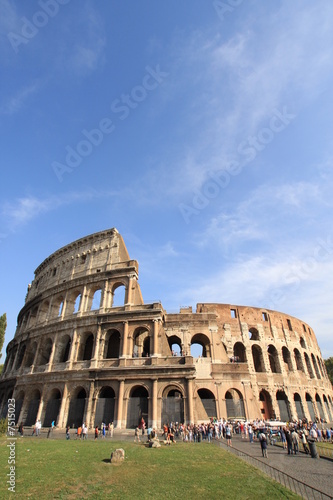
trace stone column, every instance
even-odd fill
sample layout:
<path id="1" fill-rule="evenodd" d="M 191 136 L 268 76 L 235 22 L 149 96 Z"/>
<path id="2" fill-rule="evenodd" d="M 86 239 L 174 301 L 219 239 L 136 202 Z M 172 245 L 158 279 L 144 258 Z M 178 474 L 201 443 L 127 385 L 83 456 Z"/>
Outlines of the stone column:
<path id="1" fill-rule="evenodd" d="M 92 407 L 94 392 L 94 381 L 90 381 L 90 386 L 88 400 L 86 400 L 85 410 L 84 413 L 83 422 L 87 422 L 86 423 L 89 427 L 89 425 L 92 415 Z"/>
<path id="2" fill-rule="evenodd" d="M 133 293 L 132 291 L 133 281 L 136 277 L 134 274 L 132 275 L 130 275 L 128 279 L 127 295 L 125 299 L 125 304 L 128 305 L 132 304 L 132 299 Z"/>
<path id="3" fill-rule="evenodd" d="M 62 398 L 60 406 L 59 413 L 57 421 L 57 426 L 60 428 L 64 428 L 66 425 L 65 420 L 65 418 L 67 422 L 67 416 L 68 410 L 67 412 L 68 392 L 67 383 L 65 383 L 63 391 Z"/>
<path id="4" fill-rule="evenodd" d="M 74 329 L 71 342 L 70 350 L 67 363 L 68 363 L 68 369 L 72 369 L 73 363 L 74 363 L 76 359 L 77 343 L 78 342 L 77 337 L 77 331 L 78 330 Z"/>
<path id="5" fill-rule="evenodd" d="M 15 371 L 15 367 L 16 365 L 19 352 L 20 348 L 20 345 L 17 346 L 17 351 L 16 351 L 13 363 L 10 371 L 12 372 Z"/>
<path id="6" fill-rule="evenodd" d="M 95 340 L 94 350 L 93 357 L 92 356 L 90 367 L 96 367 L 98 362 L 99 356 L 100 345 L 101 339 L 101 333 L 102 333 L 100 324 L 99 326 L 98 324 L 97 331 L 97 332 Z"/>
<path id="7" fill-rule="evenodd" d="M 128 322 L 124 320 L 123 325 L 124 325 L 123 330 L 123 336 L 122 353 L 121 358 L 127 358 L 128 356 L 128 341 L 127 343 L 128 337 Z"/>
<path id="8" fill-rule="evenodd" d="M 118 398 L 117 411 L 117 420 L 115 426 L 116 428 L 121 429 L 122 427 L 122 417 L 123 419 L 122 412 L 123 408 L 124 388 L 124 379 L 121 379 L 119 382 Z"/>
<path id="9" fill-rule="evenodd" d="M 46 370 L 44 371 L 51 371 L 55 354 L 57 343 L 58 345 L 59 332 L 57 332 L 54 338 L 53 345 L 52 343 L 52 348 L 49 360 L 46 366 Z"/>
<path id="10" fill-rule="evenodd" d="M 190 424 L 194 424 L 194 420 L 193 403 L 193 380 L 189 378 L 188 380 L 187 378 L 187 382 L 188 402 L 188 419 Z"/>
<path id="11" fill-rule="evenodd" d="M 154 319 L 153 322 L 153 349 L 152 356 L 157 357 L 161 356 L 160 355 L 158 347 L 158 336 L 160 321 L 160 319 Z"/>
<path id="12" fill-rule="evenodd" d="M 152 421 L 151 425 L 153 428 L 157 428 L 157 397 L 158 383 L 158 379 L 154 379 L 153 381 L 152 394 Z"/>
<path id="13" fill-rule="evenodd" d="M 36 418 L 36 420 L 41 420 L 42 418 L 42 414 L 44 407 L 44 396 L 46 392 L 45 387 L 45 385 L 42 391 L 40 402 Z"/>

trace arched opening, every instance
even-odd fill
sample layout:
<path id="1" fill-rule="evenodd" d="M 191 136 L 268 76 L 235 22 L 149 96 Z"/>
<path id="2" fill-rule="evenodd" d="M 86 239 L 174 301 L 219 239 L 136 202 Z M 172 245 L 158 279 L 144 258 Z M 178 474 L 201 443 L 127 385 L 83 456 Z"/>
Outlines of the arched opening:
<path id="1" fill-rule="evenodd" d="M 315 422 L 316 419 L 315 414 L 315 410 L 312 398 L 309 393 L 306 393 L 306 400 L 311 421 L 314 422 Z"/>
<path id="2" fill-rule="evenodd" d="M 56 425 L 60 408 L 61 400 L 61 394 L 59 390 L 57 389 L 53 389 L 50 394 L 49 398 L 47 402 L 45 414 L 44 418 L 43 427 L 51 427 L 52 422 L 54 421 Z"/>
<path id="3" fill-rule="evenodd" d="M 302 403 L 301 396 L 297 393 L 295 393 L 294 396 L 294 400 L 298 419 L 303 420 L 301 419 L 305 418 L 305 415 Z"/>
<path id="4" fill-rule="evenodd" d="M 226 404 L 227 412 L 227 418 L 246 418 L 244 403 L 242 393 L 236 389 L 231 388 L 227 391 L 225 395 Z"/>
<path id="5" fill-rule="evenodd" d="M 61 339 L 59 343 L 58 352 L 58 356 L 56 360 L 56 362 L 63 363 L 68 361 L 69 360 L 69 356 L 71 344 L 71 340 L 70 336 L 66 334 Z"/>
<path id="6" fill-rule="evenodd" d="M 92 300 L 91 307 L 91 311 L 100 309 L 101 305 L 101 296 L 102 292 L 101 289 L 97 289 L 94 293 Z"/>
<path id="7" fill-rule="evenodd" d="M 286 422 L 291 420 L 290 405 L 287 396 L 284 391 L 277 391 L 276 397 L 280 413 L 280 420 L 284 421 Z"/>
<path id="8" fill-rule="evenodd" d="M 85 407 L 86 399 L 86 392 L 84 388 L 80 387 L 76 389 L 70 402 L 68 414 L 67 425 L 71 427 L 76 428 L 82 425 L 83 421 Z"/>
<path id="9" fill-rule="evenodd" d="M 23 360 L 26 349 L 26 344 L 24 344 L 20 346 L 17 359 L 16 365 L 15 369 L 17 370 L 21 367 Z"/>
<path id="10" fill-rule="evenodd" d="M 312 363 L 314 367 L 316 374 L 317 379 L 321 379 L 321 377 L 318 367 L 316 359 L 313 353 L 312 352 L 311 357 Z"/>
<path id="11" fill-rule="evenodd" d="M 252 354 L 254 366 L 256 372 L 264 372 L 265 370 L 263 356 L 261 347 L 256 344 L 252 346 Z"/>
<path id="12" fill-rule="evenodd" d="M 182 351 L 181 342 L 180 338 L 174 335 L 170 337 L 169 336 L 168 341 L 170 349 L 170 354 L 173 355 L 178 356 L 182 356 Z"/>
<path id="13" fill-rule="evenodd" d="M 324 372 L 321 360 L 318 355 L 317 358 L 317 362 L 320 372 L 322 376 L 322 378 L 325 378 L 325 372 Z"/>
<path id="14" fill-rule="evenodd" d="M 216 400 L 214 394 L 210 390 L 203 388 L 197 391 L 199 398 L 200 403 L 198 405 L 198 398 L 196 406 L 197 412 L 197 421 L 199 422 L 207 420 L 213 417 L 217 417 L 216 404 Z"/>
<path id="15" fill-rule="evenodd" d="M 119 358 L 120 350 L 120 334 L 118 330 L 109 330 L 106 335 L 104 353 L 104 358 L 108 359 L 113 358 Z"/>
<path id="16" fill-rule="evenodd" d="M 210 348 L 210 344 L 209 340 L 207 336 L 203 334 L 197 334 L 192 337 L 191 342 L 191 356 L 196 357 L 194 358 L 201 357 L 206 358 L 211 356 Z"/>
<path id="17" fill-rule="evenodd" d="M 34 342 L 28 346 L 26 355 L 24 361 L 24 367 L 30 367 L 33 365 L 37 349 L 37 344 L 38 343 Z"/>
<path id="18" fill-rule="evenodd" d="M 263 389 L 261 391 L 259 395 L 260 407 L 260 411 L 263 419 L 267 419 L 267 420 L 276 418 L 276 416 L 273 407 L 271 395 L 270 396 L 269 392 Z"/>
<path id="19" fill-rule="evenodd" d="M 290 353 L 290 351 L 284 346 L 282 349 L 282 353 L 284 364 L 285 370 L 290 372 L 291 371 L 293 370 L 291 358 Z"/>
<path id="20" fill-rule="evenodd" d="M 113 291 L 112 300 L 112 307 L 120 307 L 124 306 L 125 302 L 126 290 L 125 285 L 121 284 L 115 287 Z"/>
<path id="21" fill-rule="evenodd" d="M 133 357 L 146 357 L 150 355 L 150 350 L 149 333 L 147 329 L 143 328 L 139 327 L 141 328 L 136 329 L 134 333 Z"/>
<path id="22" fill-rule="evenodd" d="M 95 417 L 95 425 L 100 427 L 102 423 L 108 424 L 113 422 L 114 418 L 115 398 L 115 393 L 113 389 L 108 386 L 104 386 L 101 390 L 98 397 L 96 406 Z"/>
<path id="23" fill-rule="evenodd" d="M 303 349 L 306 349 L 306 346 L 305 341 L 303 337 L 301 337 L 300 340 L 300 344 Z"/>
<path id="24" fill-rule="evenodd" d="M 259 335 L 259 331 L 255 328 L 250 328 L 248 332 L 249 338 L 249 340 L 254 341 L 259 341 L 260 339 Z"/>
<path id="25" fill-rule="evenodd" d="M 236 342 L 233 349 L 233 357 L 232 361 L 235 362 L 243 362 L 243 363 L 247 362 L 246 353 L 246 349 L 243 343 L 241 342 Z"/>
<path id="26" fill-rule="evenodd" d="M 89 360 L 91 359 L 93 354 L 94 340 L 94 335 L 91 333 L 87 333 L 83 335 L 82 335 L 80 340 L 80 344 L 78 352 L 77 361 L 82 361 Z"/>
<path id="27" fill-rule="evenodd" d="M 328 401 L 325 395 L 324 394 L 323 399 L 324 403 L 328 417 L 329 417 L 329 421 L 332 422 L 333 420 L 332 413 L 328 403 Z"/>
<path id="28" fill-rule="evenodd" d="M 304 356 L 307 368 L 310 378 L 315 378 L 314 375 L 314 374 L 309 357 L 308 357 L 307 353 L 304 353 Z"/>
<path id="29" fill-rule="evenodd" d="M 315 400 L 316 398 L 316 403 L 319 414 L 321 421 L 324 421 L 325 419 L 325 417 L 321 400 L 320 396 L 317 394 L 316 393 Z"/>
<path id="30" fill-rule="evenodd" d="M 36 423 L 37 415 L 40 403 L 41 396 L 39 390 L 34 390 L 31 395 L 29 402 L 29 404 L 25 421 L 25 425 L 28 426 L 32 426 Z"/>
<path id="31" fill-rule="evenodd" d="M 38 358 L 37 362 L 37 366 L 39 366 L 44 365 L 48 363 L 51 355 L 53 344 L 51 339 L 50 338 L 43 342 L 43 343 L 40 349 Z"/>
<path id="32" fill-rule="evenodd" d="M 50 304 L 48 300 L 42 303 L 39 310 L 38 319 L 38 323 L 43 323 L 47 320 L 49 311 L 49 308 Z"/>
<path id="33" fill-rule="evenodd" d="M 16 398 L 15 405 L 15 423 L 16 425 L 19 421 L 20 416 L 24 400 L 24 396 L 25 396 L 23 391 L 20 391 L 20 392 Z"/>
<path id="34" fill-rule="evenodd" d="M 82 298 L 82 294 L 80 293 L 79 293 L 74 300 L 74 304 L 73 313 L 75 314 L 79 312 L 80 310 Z"/>
<path id="35" fill-rule="evenodd" d="M 147 425 L 148 423 L 148 392 L 145 387 L 141 386 L 137 386 L 132 389 L 129 399 L 128 403 L 127 416 L 127 428 L 134 428 L 140 424 L 142 417 Z"/>
<path id="36" fill-rule="evenodd" d="M 294 356 L 296 364 L 297 370 L 300 371 L 304 372 L 304 368 L 301 355 L 298 349 L 295 348 L 294 351 Z"/>
<path id="37" fill-rule="evenodd" d="M 281 373 L 281 369 L 279 361 L 277 349 L 273 345 L 269 345 L 267 350 L 268 352 L 268 354 L 270 366 L 272 373 Z"/>
<path id="38" fill-rule="evenodd" d="M 162 399 L 162 405 L 161 424 L 167 424 L 173 422 L 184 423 L 184 402 L 182 394 L 178 388 L 169 387 L 164 391 Z"/>
<path id="39" fill-rule="evenodd" d="M 29 319 L 29 328 L 33 328 L 36 324 L 37 319 L 38 307 L 39 306 L 35 306 L 32 310 L 31 308 Z"/>

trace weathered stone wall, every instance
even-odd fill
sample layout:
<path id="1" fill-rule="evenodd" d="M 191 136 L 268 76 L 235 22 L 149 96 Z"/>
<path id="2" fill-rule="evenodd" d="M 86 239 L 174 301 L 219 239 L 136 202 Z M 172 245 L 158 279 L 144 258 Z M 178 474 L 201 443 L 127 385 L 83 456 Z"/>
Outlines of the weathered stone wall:
<path id="1" fill-rule="evenodd" d="M 195 312 L 190 308 L 182 308 L 178 314 L 168 314 L 160 303 L 144 304 L 138 282 L 138 263 L 130 258 L 122 238 L 114 228 L 78 240 L 60 249 L 47 258 L 35 271 L 35 278 L 29 287 L 25 303 L 19 314 L 15 337 L 9 344 L 3 373 L 0 382 L 0 414 L 6 415 L 8 398 L 15 397 L 17 404 L 17 421 L 29 425 L 39 418 L 46 427 L 55 419 L 59 427 L 78 425 L 84 421 L 91 427 L 105 421 L 113 421 L 117 427 L 134 427 L 142 417 L 152 426 L 159 427 L 167 420 L 191 422 L 205 420 L 210 417 L 277 418 L 299 418 L 333 420 L 333 393 L 315 335 L 310 326 L 298 319 L 276 311 L 236 305 L 199 303 Z"/>

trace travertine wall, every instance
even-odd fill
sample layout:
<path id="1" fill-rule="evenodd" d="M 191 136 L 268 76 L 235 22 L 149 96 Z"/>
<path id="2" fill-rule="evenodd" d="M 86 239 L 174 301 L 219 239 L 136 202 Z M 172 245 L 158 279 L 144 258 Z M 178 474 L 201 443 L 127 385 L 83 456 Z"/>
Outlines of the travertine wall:
<path id="1" fill-rule="evenodd" d="M 54 419 L 59 427 L 76 426 L 84 421 L 91 427 L 105 421 L 114 421 L 117 427 L 134 427 L 142 416 L 150 425 L 159 427 L 168 420 L 195 422 L 213 417 L 238 418 L 299 418 L 333 420 L 333 393 L 315 335 L 310 326 L 298 319 L 279 312 L 257 308 L 224 304 L 198 304 L 195 312 L 190 308 L 182 308 L 178 314 L 168 314 L 160 303 L 144 304 L 138 282 L 138 263 L 130 258 L 122 238 L 115 228 L 82 238 L 60 249 L 46 259 L 35 271 L 35 278 L 29 287 L 25 303 L 19 314 L 15 337 L 9 344 L 3 373 L 0 382 L 0 413 L 6 415 L 8 398 L 16 398 L 16 420 L 31 426 L 37 418 L 47 427 Z"/>

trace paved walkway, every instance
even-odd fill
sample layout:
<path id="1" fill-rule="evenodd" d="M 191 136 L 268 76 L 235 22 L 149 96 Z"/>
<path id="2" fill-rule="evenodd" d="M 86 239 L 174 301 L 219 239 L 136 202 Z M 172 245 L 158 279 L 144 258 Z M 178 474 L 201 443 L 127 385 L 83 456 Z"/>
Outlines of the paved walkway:
<path id="1" fill-rule="evenodd" d="M 262 458 L 261 448 L 258 441 L 251 443 L 237 435 L 232 438 L 233 449 L 254 457 L 255 461 L 250 462 L 254 465 L 257 460 L 263 464 L 263 471 L 266 465 L 273 467 L 297 480 L 310 486 L 324 493 L 329 498 L 333 498 L 333 462 L 329 460 L 321 458 L 315 459 L 301 452 L 296 455 L 288 455 L 287 451 L 281 447 L 268 445 L 268 459 Z M 227 449 L 226 442 L 222 441 L 220 443 L 223 448 Z M 258 465 L 261 469 L 259 462 Z"/>

